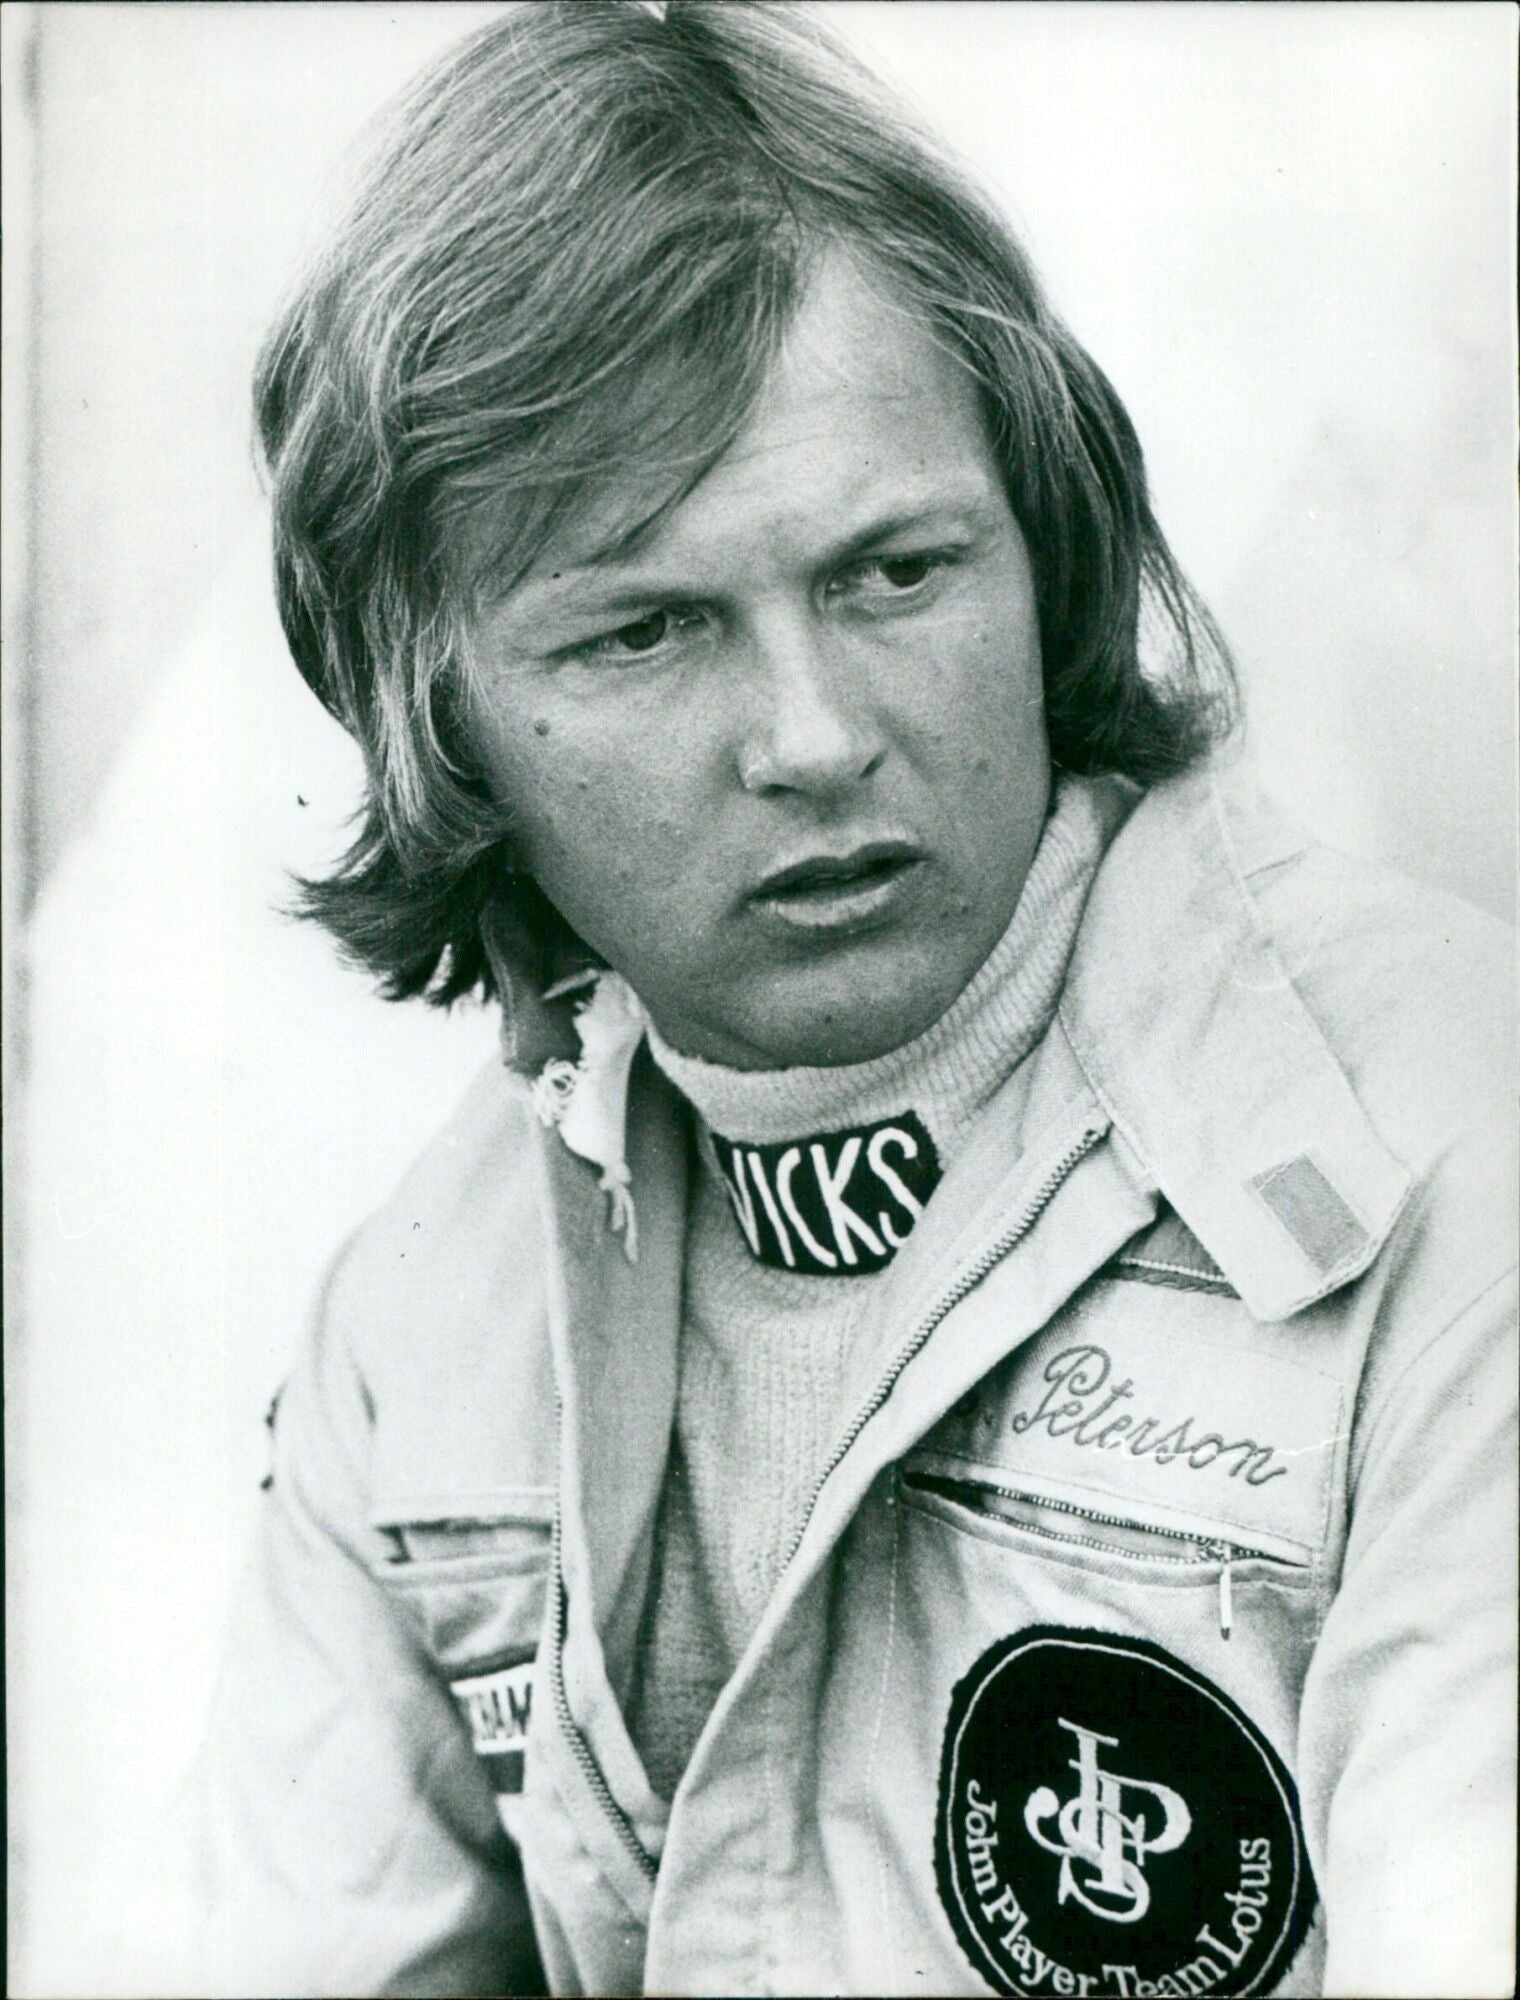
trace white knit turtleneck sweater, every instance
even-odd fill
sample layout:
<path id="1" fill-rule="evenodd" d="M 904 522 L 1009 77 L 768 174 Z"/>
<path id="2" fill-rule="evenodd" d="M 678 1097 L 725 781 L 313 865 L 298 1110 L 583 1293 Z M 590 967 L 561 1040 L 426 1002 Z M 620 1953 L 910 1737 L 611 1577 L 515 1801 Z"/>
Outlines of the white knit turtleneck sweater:
<path id="1" fill-rule="evenodd" d="M 1063 778 L 1011 925 L 967 987 L 940 1020 L 903 1048 L 851 1066 L 739 1071 L 681 1055 L 650 1029 L 654 1059 L 699 1113 L 701 1170 L 693 1176 L 687 1228 L 677 1410 L 657 1529 L 654 1569 L 637 1650 L 628 1722 L 654 1788 L 671 1797 L 706 1717 L 765 1606 L 844 1416 L 839 1406 L 847 1361 L 884 1274 L 823 1277 L 767 1267 L 752 1258 L 730 1205 L 709 1134 L 762 1145 L 917 1112 L 948 1169 L 985 1106 L 1044 1033 L 1052 1017 L 1092 877 L 1126 805 L 1113 785 Z"/>

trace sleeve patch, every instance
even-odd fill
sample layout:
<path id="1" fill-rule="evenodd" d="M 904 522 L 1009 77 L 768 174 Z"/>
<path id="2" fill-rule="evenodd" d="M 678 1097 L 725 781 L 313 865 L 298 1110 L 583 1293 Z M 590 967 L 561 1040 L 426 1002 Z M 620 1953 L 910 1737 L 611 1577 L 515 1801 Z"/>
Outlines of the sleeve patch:
<path id="1" fill-rule="evenodd" d="M 473 1750 L 481 1760 L 498 1796 L 522 1792 L 526 1750 L 531 1720 L 535 1661 L 531 1656 L 493 1670 L 452 1680 L 449 1687 L 469 1727 Z"/>

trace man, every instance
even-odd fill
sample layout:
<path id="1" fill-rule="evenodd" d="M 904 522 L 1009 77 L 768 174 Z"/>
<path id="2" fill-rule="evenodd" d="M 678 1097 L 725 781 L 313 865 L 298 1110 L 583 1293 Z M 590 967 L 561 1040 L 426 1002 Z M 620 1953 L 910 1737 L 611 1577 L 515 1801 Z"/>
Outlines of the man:
<path id="1" fill-rule="evenodd" d="M 336 1266 L 279 1409 L 269 1507 L 194 1811 L 180 1933 L 198 1990 L 327 1992 L 890 1992 L 1101 1995 L 1497 1991 L 1506 1870 L 1513 1245 L 1498 1043 L 1483 1009 L 1503 954 L 1479 919 L 1325 855 L 1206 761 L 1233 715 L 1226 656 L 1152 519 L 1138 443 L 1110 385 L 1050 311 L 1005 227 L 804 18 L 777 6 L 604 4 L 520 8 L 462 46 L 410 97 L 347 220 L 271 338 L 258 383 L 286 628 L 299 667 L 366 750 L 368 813 L 349 856 L 306 905 L 394 997 L 495 994 L 507 1056 Z"/>

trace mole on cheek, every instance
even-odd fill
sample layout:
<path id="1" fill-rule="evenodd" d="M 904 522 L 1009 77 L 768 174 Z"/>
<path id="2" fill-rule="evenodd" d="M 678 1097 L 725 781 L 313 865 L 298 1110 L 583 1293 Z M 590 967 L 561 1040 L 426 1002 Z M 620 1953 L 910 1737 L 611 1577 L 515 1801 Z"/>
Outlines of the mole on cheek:
<path id="1" fill-rule="evenodd" d="M 537 718 L 533 724 L 533 732 L 540 737 L 547 737 L 551 731 L 551 726 L 548 720 L 544 718 Z"/>

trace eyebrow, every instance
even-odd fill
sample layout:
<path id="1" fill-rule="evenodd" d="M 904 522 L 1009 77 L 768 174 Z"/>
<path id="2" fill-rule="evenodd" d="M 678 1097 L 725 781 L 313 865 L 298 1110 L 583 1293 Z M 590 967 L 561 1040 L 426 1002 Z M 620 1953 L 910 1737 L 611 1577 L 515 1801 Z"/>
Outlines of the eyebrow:
<path id="1" fill-rule="evenodd" d="M 908 502 L 874 516 L 825 549 L 818 558 L 819 568 L 837 567 L 898 536 L 939 523 L 957 522 L 976 532 L 988 526 L 993 509 L 991 496 L 982 491 L 962 490 Z M 637 565 L 645 557 L 645 544 L 659 516 L 644 521 L 550 576 L 530 577 L 519 586 L 521 594 L 545 595 L 547 605 L 577 589 Z M 598 594 L 598 603 L 610 610 L 646 601 L 665 587 L 655 582 L 642 580 Z"/>
<path id="2" fill-rule="evenodd" d="M 951 499 L 937 498 L 877 517 L 849 535 L 827 554 L 828 564 L 839 564 L 878 544 L 942 521 L 956 520 L 971 528 L 986 526 L 990 511 L 987 497 L 965 494 Z"/>

